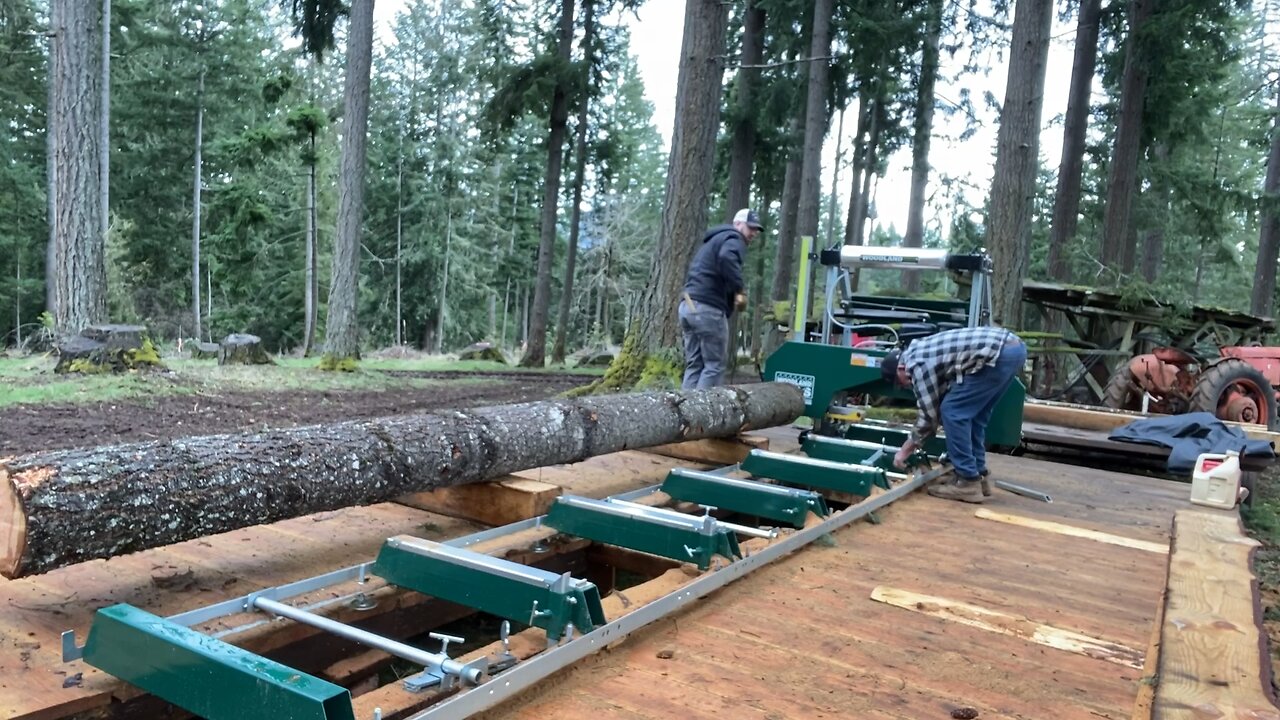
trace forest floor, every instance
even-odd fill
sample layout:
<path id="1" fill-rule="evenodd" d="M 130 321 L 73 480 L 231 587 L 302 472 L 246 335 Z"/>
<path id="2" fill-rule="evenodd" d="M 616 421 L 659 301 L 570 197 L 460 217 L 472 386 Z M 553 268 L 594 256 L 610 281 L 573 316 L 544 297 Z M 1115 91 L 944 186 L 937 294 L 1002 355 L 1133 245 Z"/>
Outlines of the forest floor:
<path id="1" fill-rule="evenodd" d="M 368 359 L 353 373 L 320 372 L 314 360 L 284 358 L 269 366 L 218 366 L 215 362 L 165 358 L 166 369 L 113 375 L 54 375 L 54 357 L 34 355 L 0 358 L 0 456 L 58 449 L 295 426 L 408 413 L 530 401 L 548 398 L 591 381 L 599 371 L 555 368 L 539 371 L 514 369 L 496 363 L 460 362 L 438 357 Z"/>

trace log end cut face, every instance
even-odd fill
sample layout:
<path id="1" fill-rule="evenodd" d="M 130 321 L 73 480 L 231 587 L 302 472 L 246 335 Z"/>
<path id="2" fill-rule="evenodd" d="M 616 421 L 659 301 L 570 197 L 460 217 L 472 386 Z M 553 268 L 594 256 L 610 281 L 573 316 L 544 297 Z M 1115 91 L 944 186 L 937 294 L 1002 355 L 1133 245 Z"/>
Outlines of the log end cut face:
<path id="1" fill-rule="evenodd" d="M 0 575 L 10 578 L 19 577 L 22 559 L 26 545 L 27 525 L 20 490 L 20 484 L 26 482 L 19 476 L 12 476 L 3 463 L 5 459 L 0 459 Z"/>

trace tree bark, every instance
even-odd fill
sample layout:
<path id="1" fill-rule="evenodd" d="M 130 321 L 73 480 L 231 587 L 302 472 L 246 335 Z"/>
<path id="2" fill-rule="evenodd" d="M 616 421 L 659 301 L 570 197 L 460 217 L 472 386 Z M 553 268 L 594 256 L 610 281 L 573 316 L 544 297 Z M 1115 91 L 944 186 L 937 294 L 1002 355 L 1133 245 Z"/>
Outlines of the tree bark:
<path id="1" fill-rule="evenodd" d="M 584 20 L 584 33 L 581 45 L 584 65 L 583 92 L 579 107 L 574 148 L 575 166 L 569 242 L 567 250 L 565 276 L 559 307 L 555 339 L 552 356 L 553 363 L 564 363 L 570 323 L 570 311 L 572 303 L 581 218 L 581 209 L 587 154 L 587 128 L 591 94 L 590 90 L 594 57 L 592 47 L 594 40 L 594 0 L 583 0 Z"/>
<path id="2" fill-rule="evenodd" d="M 1146 89 L 1149 73 L 1144 28 L 1153 13 L 1156 0 L 1129 0 L 1129 28 L 1120 93 L 1120 105 L 1106 198 L 1100 258 L 1103 265 L 1117 274 L 1122 271 L 1126 252 L 1133 256 L 1130 249 L 1132 235 L 1130 231 L 1132 201 L 1138 190 L 1138 165 L 1142 147 L 1143 119 Z"/>
<path id="3" fill-rule="evenodd" d="M 57 225 L 57 164 L 56 160 L 58 132 L 56 128 L 57 114 L 54 110 L 56 100 L 55 83 L 53 77 L 52 57 L 57 48 L 57 30 L 51 17 L 51 27 L 49 35 L 47 89 L 46 132 L 45 136 L 46 154 L 46 168 L 47 220 L 48 232 L 45 250 L 45 310 L 56 319 L 59 315 L 57 308 Z"/>
<path id="4" fill-rule="evenodd" d="M 878 97 L 873 100 L 869 132 L 859 195 L 859 200 L 856 210 L 857 215 L 853 228 L 854 245 L 866 245 L 866 226 L 873 201 L 872 186 L 876 175 L 879 160 L 878 147 L 884 122 L 883 114 L 884 108 L 884 100 Z M 858 277 L 855 271 L 854 278 Z"/>
<path id="5" fill-rule="evenodd" d="M 568 107 L 568 90 L 563 80 L 558 80 L 554 90 L 550 113 L 548 141 L 536 283 L 531 316 L 530 337 L 524 354 L 518 364 L 523 367 L 542 367 L 545 363 L 546 332 L 551 290 L 551 273 L 555 246 L 559 196 L 565 136 L 567 131 Z M 574 24 L 575 0 L 562 0 L 557 50 L 559 66 L 567 67 L 569 63 Z"/>
<path id="6" fill-rule="evenodd" d="M 357 313 L 360 239 L 362 221 L 372 50 L 374 0 L 354 0 L 350 9 L 348 28 L 342 143 L 340 167 L 338 226 L 335 234 L 326 331 L 326 359 L 332 363 L 358 359 L 360 332 Z"/>
<path id="7" fill-rule="evenodd" d="M 395 267 L 395 328 L 394 337 L 396 346 L 403 345 L 402 328 L 403 309 L 402 300 L 402 284 L 403 216 L 403 196 L 404 124 L 402 119 L 398 138 L 396 188 L 397 197 L 396 202 L 396 244 Z"/>
<path id="8" fill-rule="evenodd" d="M 193 210 L 191 247 L 192 251 L 192 272 L 191 279 L 192 307 L 195 337 L 199 342 L 205 339 L 202 331 L 201 304 L 201 289 L 202 279 L 200 270 L 201 256 L 201 226 L 202 166 L 204 98 L 204 70 L 199 74 L 196 98 L 197 104 L 193 168 L 194 172 L 193 185 Z"/>
<path id="9" fill-rule="evenodd" d="M 868 148 L 867 137 L 870 131 L 874 109 L 874 100 L 869 94 L 870 90 L 865 85 L 859 98 L 858 120 L 853 147 L 854 158 L 845 230 L 843 240 L 843 245 L 853 245 L 857 243 L 855 230 L 863 200 L 862 186 L 864 173 L 867 162 Z"/>
<path id="10" fill-rule="evenodd" d="M 989 243 L 995 268 L 992 289 L 994 321 L 1014 329 L 1021 328 L 1022 284 L 1028 262 L 1044 85 L 1053 9 L 1052 0 L 1018 0 L 1016 4 L 1008 76 L 997 141 L 997 153 L 991 197 Z"/>
<path id="11" fill-rule="evenodd" d="M 317 161 L 316 154 L 315 129 L 310 132 L 310 147 L 307 182 L 306 215 L 305 281 L 304 306 L 305 321 L 303 351 L 304 358 L 311 356 L 314 350 L 318 312 L 318 278 L 317 247 L 318 235 L 316 167 Z"/>
<path id="12" fill-rule="evenodd" d="M 110 223 L 109 204 L 110 172 L 110 92 L 111 46 L 111 0 L 102 0 L 101 41 L 101 114 L 99 126 L 99 185 L 101 213 L 101 231 L 104 247 L 107 241 Z"/>
<path id="13" fill-rule="evenodd" d="M 928 5 L 913 125 L 912 158 L 912 170 L 907 223 L 903 245 L 910 248 L 923 248 L 924 218 L 924 208 L 930 167 L 929 156 L 935 101 L 935 87 L 939 65 L 939 51 L 943 5 L 942 0 L 931 0 Z M 904 291 L 908 293 L 918 293 L 921 285 L 920 271 L 904 271 L 901 276 Z M 1096 2 L 1100 0 L 1084 0 Z"/>
<path id="14" fill-rule="evenodd" d="M 1277 112 L 1273 125 L 1270 151 L 1263 192 L 1264 201 L 1260 234 L 1256 276 L 1251 301 L 1251 312 L 1257 315 L 1272 316 L 1276 279 L 1277 256 L 1280 251 L 1280 93 L 1277 93 Z"/>
<path id="15" fill-rule="evenodd" d="M 1166 175 L 1158 169 L 1150 178 L 1150 194 L 1154 199 L 1158 209 L 1152 215 L 1153 225 L 1142 232 L 1141 275 L 1148 283 L 1155 283 L 1159 275 L 1160 262 L 1163 254 L 1166 222 L 1171 208 L 1171 188 Z M 1153 158 L 1163 167 L 1167 167 L 1170 153 L 1167 145 L 1160 141 L 1152 149 Z"/>
<path id="16" fill-rule="evenodd" d="M 1064 137 L 1052 218 L 1047 264 L 1050 278 L 1064 283 L 1070 276 L 1065 254 L 1066 247 L 1076 233 L 1081 195 L 1083 161 L 1086 148 L 1086 135 L 1090 110 L 1090 94 L 1096 68 L 1101 6 L 1101 0 L 1081 0 L 1075 42 L 1074 57 L 1064 124 Z"/>
<path id="17" fill-rule="evenodd" d="M 792 148 L 784 173 L 781 208 L 778 235 L 778 245 L 776 249 L 771 288 L 771 299 L 777 303 L 791 300 L 794 275 L 796 223 L 800 192 L 800 179 L 802 168 L 802 157 Z M 801 117 L 792 118 L 790 135 L 794 135 L 801 125 Z"/>
<path id="18" fill-rule="evenodd" d="M 621 350 L 599 387 L 606 388 L 631 388 L 642 378 L 650 357 L 677 346 L 676 304 L 693 254 L 706 227 L 708 191 L 712 184 L 724 65 L 718 58 L 724 55 L 729 5 L 716 0 L 689 0 L 686 4 L 674 123 L 664 199 L 662 227 L 650 267 L 649 277 L 628 330 Z"/>
<path id="19" fill-rule="evenodd" d="M 731 436 L 745 430 L 773 427 L 793 421 L 803 410 L 802 394 L 792 385 L 769 383 L 697 391 L 610 396 L 579 401 L 556 400 L 437 414 L 417 414 L 241 435 L 223 435 L 27 455 L 0 463 L 0 574 L 10 578 L 40 573 L 85 560 L 111 557 L 240 528 L 344 507 L 387 501 L 402 494 L 488 480 L 525 469 L 576 462 L 597 455 L 688 440 Z"/>
<path id="20" fill-rule="evenodd" d="M 797 212 L 796 235 L 817 238 L 821 195 L 821 171 L 822 149 L 827 131 L 827 103 L 830 63 L 826 58 L 830 55 L 833 0 L 814 0 L 812 30 L 809 54 L 804 137 L 799 203 Z"/>
<path id="21" fill-rule="evenodd" d="M 756 134 L 755 86 L 759 76 L 758 66 L 763 62 L 763 41 L 766 12 L 756 0 L 748 0 L 745 12 L 740 65 L 736 79 L 736 108 L 730 154 L 729 177 L 727 191 L 727 214 L 730 218 L 740 209 L 749 206 L 753 171 Z"/>
<path id="22" fill-rule="evenodd" d="M 447 296 L 452 235 L 452 215 L 447 217 L 446 228 L 446 240 L 444 250 L 443 268 L 440 292 L 437 310 L 435 352 L 440 355 L 443 351 L 445 340 L 445 330 L 447 318 Z"/>
<path id="23" fill-rule="evenodd" d="M 55 212 L 54 225 L 55 324 L 59 332 L 70 336 L 88 326 L 106 319 L 106 274 L 102 224 L 99 157 L 100 133 L 92 131 L 101 122 L 100 27 L 101 4 L 92 0 L 55 0 L 51 6 L 51 23 L 54 34 L 51 66 L 52 103 L 49 114 L 53 131 Z"/>

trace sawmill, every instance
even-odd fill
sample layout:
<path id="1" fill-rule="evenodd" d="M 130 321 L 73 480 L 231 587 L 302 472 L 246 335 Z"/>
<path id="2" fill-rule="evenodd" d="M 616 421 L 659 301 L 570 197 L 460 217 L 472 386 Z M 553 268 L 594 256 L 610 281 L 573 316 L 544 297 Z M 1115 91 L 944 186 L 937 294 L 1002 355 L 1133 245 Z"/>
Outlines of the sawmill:
<path id="1" fill-rule="evenodd" d="M 946 501 L 923 491 L 955 474 L 943 438 L 932 438 L 895 464 L 912 428 L 877 411 L 913 406 L 911 390 L 885 381 L 882 359 L 938 332 L 991 325 L 991 259 L 984 252 L 845 246 L 812 254 L 827 290 L 815 313 L 807 307 L 810 249 L 806 245 L 787 339 L 766 359 L 761 382 L 709 389 L 564 399 L 308 427 L 33 453 L 0 459 L 0 716 L 17 720 L 204 718 L 211 720 L 442 720 L 448 718 L 1066 718 L 1242 718 L 1279 720 L 1253 557 L 1258 545 L 1240 524 L 1257 475 L 1273 464 L 1275 435 L 1265 426 L 1187 418 L 1169 443 L 1133 441 L 1134 430 L 1178 418 L 1031 400 L 1018 379 L 996 401 L 986 433 L 990 481 L 979 504 Z M 859 296 L 850 276 L 867 269 L 936 271 L 963 279 L 964 298 L 933 300 Z"/>

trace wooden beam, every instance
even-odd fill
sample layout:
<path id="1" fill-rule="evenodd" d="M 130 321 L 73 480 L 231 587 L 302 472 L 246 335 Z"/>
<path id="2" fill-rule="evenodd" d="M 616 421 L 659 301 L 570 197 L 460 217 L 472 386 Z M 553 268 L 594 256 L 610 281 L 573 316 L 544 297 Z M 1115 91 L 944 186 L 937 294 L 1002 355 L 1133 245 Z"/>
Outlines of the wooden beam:
<path id="1" fill-rule="evenodd" d="M 509 476 L 493 482 L 442 488 L 431 491 L 406 494 L 395 499 L 397 503 L 451 517 L 469 520 L 493 526 L 500 526 L 545 514 L 552 503 L 563 492 L 559 486 L 515 476 Z"/>
<path id="2" fill-rule="evenodd" d="M 1011 615 L 943 598 L 878 585 L 870 595 L 873 600 L 927 615 L 996 633 L 1020 638 L 1027 641 L 1132 668 L 1142 669 L 1143 656 L 1140 651 L 1109 641 L 1040 623 L 1025 617 Z"/>
<path id="3" fill-rule="evenodd" d="M 1103 543 L 1163 554 L 1170 552 L 1166 545 L 1065 524 L 1028 517 L 997 512 L 984 508 L 976 511 L 975 516 L 979 518 L 1064 535 L 1092 540 Z"/>
<path id="4" fill-rule="evenodd" d="M 1024 404 L 1023 417 L 1025 422 L 1041 423 L 1073 428 L 1108 432 L 1136 420 L 1168 416 L 1156 414 L 1145 415 L 1099 407 L 1092 407 L 1062 403 L 1029 400 Z M 1280 446 L 1280 433 L 1268 432 L 1264 426 L 1224 421 L 1226 425 L 1240 429 L 1248 438 L 1267 441 Z"/>
<path id="5" fill-rule="evenodd" d="M 1131 720 L 1152 720 L 1153 707 L 1155 698 L 1155 690 L 1158 680 L 1161 641 L 1167 591 L 1168 566 L 1166 566 L 1166 587 L 1162 589 L 1151 631 L 1151 636 L 1144 662 L 1143 675 L 1138 682 L 1137 696 Z"/>
<path id="6" fill-rule="evenodd" d="M 688 461 L 714 465 L 732 465 L 742 462 L 753 449 L 768 450 L 769 439 L 761 437 L 740 435 L 732 438 L 713 438 L 656 446 L 643 450 L 646 452 Z"/>
<path id="7" fill-rule="evenodd" d="M 655 577 L 680 566 L 678 562 L 662 557 L 615 546 L 595 544 L 587 550 L 587 559 L 589 563 L 607 565 L 616 569 L 649 578 Z"/>
<path id="8" fill-rule="evenodd" d="M 1172 532 L 1173 539 L 1165 601 L 1158 672 L 1152 720 L 1196 720 L 1202 718 L 1249 718 L 1253 720 L 1280 720 L 1280 714 L 1271 685 L 1272 673 L 1262 621 L 1258 583 L 1250 565 L 1259 542 L 1245 535 L 1237 513 L 1194 508 L 1176 512 Z"/>

